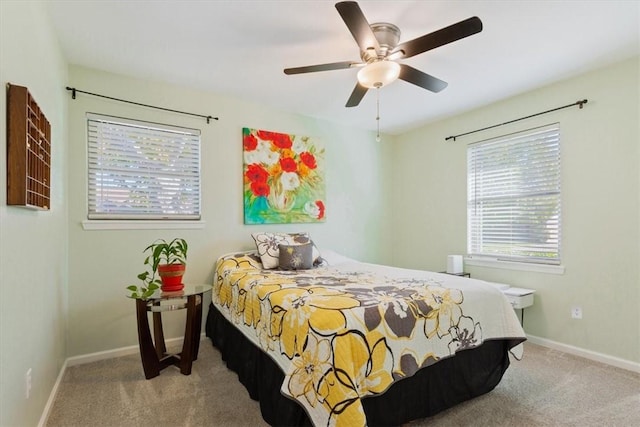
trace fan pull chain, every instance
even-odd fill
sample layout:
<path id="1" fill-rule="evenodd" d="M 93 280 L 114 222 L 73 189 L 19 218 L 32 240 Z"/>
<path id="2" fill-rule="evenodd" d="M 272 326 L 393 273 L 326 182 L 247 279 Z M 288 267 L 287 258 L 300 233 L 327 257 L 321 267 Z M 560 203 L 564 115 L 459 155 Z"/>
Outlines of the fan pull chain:
<path id="1" fill-rule="evenodd" d="M 381 85 L 376 85 L 376 101 L 377 113 L 376 117 L 377 125 L 377 129 L 376 142 L 380 142 L 381 141 L 380 132 L 380 111 L 379 100 L 380 96 L 379 94 Z"/>

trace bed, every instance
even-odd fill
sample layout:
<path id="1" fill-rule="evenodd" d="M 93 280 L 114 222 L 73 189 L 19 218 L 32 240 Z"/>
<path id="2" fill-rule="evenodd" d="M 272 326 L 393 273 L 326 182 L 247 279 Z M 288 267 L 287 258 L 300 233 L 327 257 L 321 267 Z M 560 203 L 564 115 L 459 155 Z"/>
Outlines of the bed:
<path id="1" fill-rule="evenodd" d="M 263 260 L 254 250 L 221 256 L 216 263 L 214 285 L 205 333 L 220 351 L 228 367 L 236 372 L 252 398 L 259 401 L 263 418 L 271 425 L 362 426 L 395 425 L 430 416 L 461 402 L 491 391 L 500 381 L 510 362 L 509 353 L 520 356 L 525 335 L 512 308 L 499 289 L 483 281 L 438 273 L 397 268 L 354 261 L 331 252 L 323 253 L 324 263 L 316 268 L 291 271 L 264 267 Z"/>

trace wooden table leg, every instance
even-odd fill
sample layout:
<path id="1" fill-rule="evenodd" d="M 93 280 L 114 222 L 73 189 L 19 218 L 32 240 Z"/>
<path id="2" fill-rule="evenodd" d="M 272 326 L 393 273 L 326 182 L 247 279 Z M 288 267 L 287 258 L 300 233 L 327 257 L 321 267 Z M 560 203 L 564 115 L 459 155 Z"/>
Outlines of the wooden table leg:
<path id="1" fill-rule="evenodd" d="M 196 312 L 194 322 L 195 322 L 193 335 L 194 339 L 193 344 L 193 353 L 192 357 L 193 361 L 197 360 L 199 351 L 200 339 L 202 320 L 202 295 L 197 295 L 196 308 Z"/>
<path id="2" fill-rule="evenodd" d="M 198 295 L 190 295 L 187 299 L 187 315 L 184 338 L 183 346 L 181 354 L 180 367 L 181 374 L 190 375 L 192 366 L 194 346 L 194 336 L 197 304 L 196 304 Z"/>
<path id="3" fill-rule="evenodd" d="M 158 358 L 161 359 L 166 355 L 166 348 L 163 331 L 161 312 L 153 312 L 154 337 L 155 347 L 156 353 Z M 159 302 L 155 303 L 154 301 L 154 305 L 160 305 Z"/>
<path id="4" fill-rule="evenodd" d="M 142 363 L 146 379 L 150 379 L 159 375 L 160 371 L 160 366 L 159 359 L 156 353 L 151 336 L 147 314 L 147 301 L 139 299 L 136 300 L 137 323 L 138 329 L 139 345 Z"/>

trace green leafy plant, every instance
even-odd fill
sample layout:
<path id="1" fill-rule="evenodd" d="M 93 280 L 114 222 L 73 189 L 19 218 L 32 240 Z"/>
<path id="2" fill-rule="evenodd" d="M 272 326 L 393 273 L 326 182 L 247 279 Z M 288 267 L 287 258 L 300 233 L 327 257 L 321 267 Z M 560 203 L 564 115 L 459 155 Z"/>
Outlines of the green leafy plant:
<path id="1" fill-rule="evenodd" d="M 150 271 L 145 271 L 136 276 L 142 283 L 141 285 L 130 285 L 126 288 L 132 293 L 128 297 L 138 299 L 148 299 L 156 290 L 160 288 L 161 280 L 156 278 L 156 274 L 158 270 L 158 266 L 162 264 L 186 264 L 188 245 L 184 239 L 180 238 L 176 238 L 169 242 L 163 239 L 158 239 L 149 246 L 145 248 L 143 252 L 150 252 L 144 261 L 144 265 L 150 266 Z"/>
<path id="2" fill-rule="evenodd" d="M 147 247 L 144 251 L 145 252 L 151 251 L 150 255 L 145 259 L 144 264 L 147 265 L 151 264 L 154 274 L 157 270 L 158 265 L 163 264 L 186 264 L 188 245 L 184 239 L 180 238 L 176 238 L 169 242 L 168 242 L 163 239 L 159 239 Z"/>
<path id="3" fill-rule="evenodd" d="M 139 286 L 133 285 L 128 285 L 127 290 L 131 291 L 130 298 L 141 299 L 145 300 L 151 296 L 156 290 L 160 288 L 160 280 L 155 279 L 155 274 L 151 272 L 151 278 L 149 271 L 145 271 L 145 272 L 138 274 L 137 278 L 142 281 L 143 284 Z"/>

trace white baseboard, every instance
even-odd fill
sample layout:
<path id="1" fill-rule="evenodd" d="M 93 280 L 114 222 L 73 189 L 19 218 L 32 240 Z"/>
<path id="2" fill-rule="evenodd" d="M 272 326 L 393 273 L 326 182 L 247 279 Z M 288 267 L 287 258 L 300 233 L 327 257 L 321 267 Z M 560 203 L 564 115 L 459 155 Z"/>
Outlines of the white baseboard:
<path id="1" fill-rule="evenodd" d="M 139 346 L 129 346 L 116 349 L 93 353 L 67 358 L 63 364 L 51 392 L 39 421 L 38 427 L 42 427 L 46 425 L 49 415 L 51 409 L 55 400 L 58 390 L 68 366 L 69 367 L 97 361 L 139 353 Z M 184 339 L 182 338 L 173 338 L 165 340 L 166 346 L 178 346 L 182 344 Z M 201 341 L 207 338 L 204 332 L 200 337 Z"/>
<path id="2" fill-rule="evenodd" d="M 50 411 L 53 405 L 59 386 L 66 371 L 68 358 L 63 364 L 58 375 L 48 399 L 45 406 L 38 423 L 38 427 L 42 427 L 46 425 Z"/>
<path id="3" fill-rule="evenodd" d="M 103 360 L 139 353 L 139 346 L 131 346 L 99 352 L 76 356 L 71 357 L 67 359 L 66 363 L 69 367 L 93 362 Z M 171 340 L 167 340 L 168 344 Z"/>
<path id="4" fill-rule="evenodd" d="M 139 353 L 139 345 L 134 345 L 110 350 L 71 357 L 66 360 L 67 366 L 73 366 L 103 360 Z M 172 346 L 178 346 L 182 344 L 184 339 L 181 337 L 166 339 L 165 343 L 167 347 Z M 206 338 L 205 333 L 201 333 L 200 339 L 201 341 Z"/>
<path id="5" fill-rule="evenodd" d="M 640 363 L 635 362 L 600 353 L 565 344 L 531 335 L 527 335 L 527 339 L 532 343 L 563 352 L 581 357 L 602 363 L 634 372 L 640 373 Z"/>

